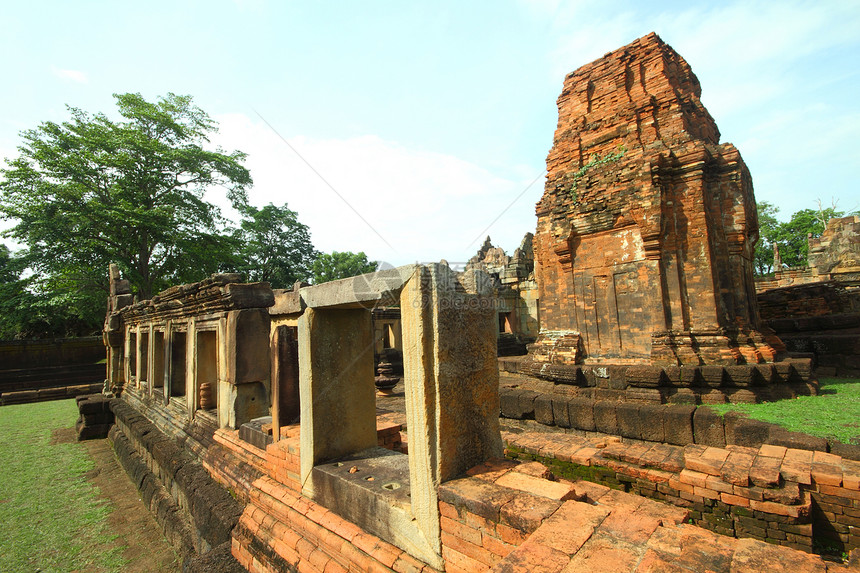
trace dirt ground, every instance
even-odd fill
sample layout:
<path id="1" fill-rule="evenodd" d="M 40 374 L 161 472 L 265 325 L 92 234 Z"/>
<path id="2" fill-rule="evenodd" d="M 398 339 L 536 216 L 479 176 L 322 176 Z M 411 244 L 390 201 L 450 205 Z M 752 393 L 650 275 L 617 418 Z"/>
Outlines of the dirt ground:
<path id="1" fill-rule="evenodd" d="M 101 498 L 108 500 L 111 510 L 108 519 L 109 530 L 118 537 L 110 542 L 111 546 L 119 545 L 124 547 L 122 556 L 130 562 L 123 568 L 123 573 L 148 573 L 152 572 L 179 573 L 181 568 L 178 558 L 163 536 L 160 528 L 154 518 L 139 498 L 137 490 L 117 460 L 107 439 L 80 442 L 88 452 L 95 464 L 95 468 L 85 474 L 88 481 L 98 488 Z M 74 442 L 76 438 L 74 427 L 54 431 L 53 438 L 57 442 Z"/>

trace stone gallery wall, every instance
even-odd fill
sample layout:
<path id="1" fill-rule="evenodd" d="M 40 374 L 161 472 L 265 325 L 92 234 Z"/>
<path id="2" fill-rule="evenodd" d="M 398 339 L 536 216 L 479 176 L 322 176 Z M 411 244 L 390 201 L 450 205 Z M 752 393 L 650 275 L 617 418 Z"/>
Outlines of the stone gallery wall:
<path id="1" fill-rule="evenodd" d="M 105 356 L 105 349 L 101 337 L 83 337 L 79 338 L 40 340 L 20 340 L 0 341 L 0 363 L 3 369 L 19 369 L 44 367 L 48 365 L 59 366 L 86 364 L 92 364 L 103 360 Z"/>

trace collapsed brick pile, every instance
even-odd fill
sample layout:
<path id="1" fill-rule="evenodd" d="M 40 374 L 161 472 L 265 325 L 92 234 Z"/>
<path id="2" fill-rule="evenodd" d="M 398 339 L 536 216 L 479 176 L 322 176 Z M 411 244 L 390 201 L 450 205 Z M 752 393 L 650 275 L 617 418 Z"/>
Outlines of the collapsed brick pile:
<path id="1" fill-rule="evenodd" d="M 505 433 L 508 455 L 528 460 L 538 459 L 552 466 L 559 474 L 580 477 L 688 509 L 690 518 L 698 525 L 725 535 L 751 538 L 812 552 L 814 542 L 824 545 L 834 545 L 846 551 L 860 547 L 860 463 L 833 454 L 766 445 L 754 448 L 732 445 L 719 448 L 700 445 L 679 446 L 639 442 L 609 437 L 586 438 L 581 436 L 537 433 Z"/>
<path id="2" fill-rule="evenodd" d="M 745 572 L 773 570 L 846 573 L 858 564 L 857 559 L 847 565 L 825 562 L 818 557 L 792 548 L 776 546 L 757 539 L 733 539 L 687 523 L 692 519 L 701 522 L 695 509 L 675 507 L 589 482 L 557 480 L 542 464 L 521 464 L 499 461 L 482 464 L 469 472 L 468 476 L 442 484 L 440 491 L 440 509 L 442 516 L 443 553 L 449 570 L 474 572 L 491 570 L 497 573 L 576 571 L 626 571 L 648 573 L 671 571 L 708 571 Z"/>

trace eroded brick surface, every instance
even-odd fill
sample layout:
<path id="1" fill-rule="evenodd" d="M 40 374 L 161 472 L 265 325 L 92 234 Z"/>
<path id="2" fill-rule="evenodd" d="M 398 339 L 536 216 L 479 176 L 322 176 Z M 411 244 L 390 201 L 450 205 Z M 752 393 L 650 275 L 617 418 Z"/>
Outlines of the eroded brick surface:
<path id="1" fill-rule="evenodd" d="M 537 206 L 538 224 L 534 242 L 539 268 L 541 335 L 531 352 L 534 363 L 569 364 L 595 359 L 658 364 L 727 364 L 772 362 L 776 350 L 759 334 L 752 271 L 752 253 L 759 232 L 751 177 L 736 147 L 719 141 L 719 130 L 700 100 L 701 86 L 686 61 L 653 33 L 567 75 L 558 103 L 559 123 L 547 162 L 548 175 L 544 194 Z M 638 386 L 658 385 L 659 381 L 637 376 Z"/>
<path id="2" fill-rule="evenodd" d="M 541 456 L 542 433 L 504 433 L 509 456 L 527 460 L 538 459 L 549 465 L 556 476 L 584 476 L 599 483 L 574 481 L 572 487 L 578 499 L 594 504 L 626 505 L 629 516 L 606 518 L 605 524 L 612 524 L 620 539 L 633 542 L 652 526 L 625 527 L 644 517 L 644 521 L 656 519 L 664 526 L 689 522 L 724 536 L 755 539 L 811 553 L 814 543 L 828 544 L 846 551 L 856 550 L 860 545 L 857 532 L 860 527 L 860 465 L 835 455 L 768 445 L 757 448 L 734 446 L 719 448 L 694 445 L 683 447 L 667 445 L 644 447 L 641 442 L 564 434 L 553 436 L 554 450 L 561 452 L 557 457 Z M 653 467 L 661 458 L 676 460 L 668 472 Z M 673 509 L 674 514 L 655 511 L 654 506 Z M 632 497 L 616 489 L 622 489 L 639 495 Z M 528 450 L 519 447 L 520 442 L 529 444 Z M 549 517 L 543 523 L 555 522 L 557 518 Z M 653 504 L 647 512 L 643 503 Z"/>

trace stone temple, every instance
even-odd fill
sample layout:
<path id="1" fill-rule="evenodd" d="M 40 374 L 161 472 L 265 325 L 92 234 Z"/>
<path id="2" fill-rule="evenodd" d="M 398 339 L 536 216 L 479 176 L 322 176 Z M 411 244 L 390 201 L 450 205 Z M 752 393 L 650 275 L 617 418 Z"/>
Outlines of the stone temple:
<path id="1" fill-rule="evenodd" d="M 559 121 L 547 162 L 548 173 L 544 195 L 537 205 L 536 257 L 539 267 L 541 336 L 534 350 L 537 360 L 565 364 L 602 362 L 671 365 L 771 363 L 782 348 L 775 337 L 768 338 L 759 327 L 753 277 L 753 250 L 759 234 L 751 176 L 738 150 L 730 143 L 719 143 L 720 131 L 700 100 L 701 86 L 686 60 L 653 33 L 567 75 L 558 103 Z"/>
<path id="2" fill-rule="evenodd" d="M 790 357 L 779 340 L 760 327 L 751 267 L 758 226 L 750 176 L 734 146 L 719 143 L 717 126 L 699 101 L 699 84 L 685 61 L 653 33 L 567 76 L 559 103 L 559 120 L 533 242 L 529 234 L 511 259 L 487 241 L 462 274 L 445 264 L 409 265 L 318 285 L 273 290 L 268 283 L 243 283 L 236 274 L 218 274 L 197 283 L 174 286 L 145 301 L 136 301 L 115 266 L 110 269 L 110 294 L 104 332 L 110 395 L 80 398 L 79 438 L 109 435 L 114 450 L 189 573 L 392 571 L 398 573 L 625 571 L 807 571 L 844 573 L 860 564 L 860 446 L 815 438 L 729 413 L 723 417 L 703 403 L 785 397 L 816 391 L 809 358 Z M 397 399 L 376 394 L 380 370 L 374 355 L 393 349 L 402 357 L 402 391 Z M 529 357 L 498 357 L 501 334 L 531 339 Z M 826 543 L 855 555 L 847 566 L 827 564 L 810 552 Z M 500 367 L 543 378 L 500 376 Z"/>

